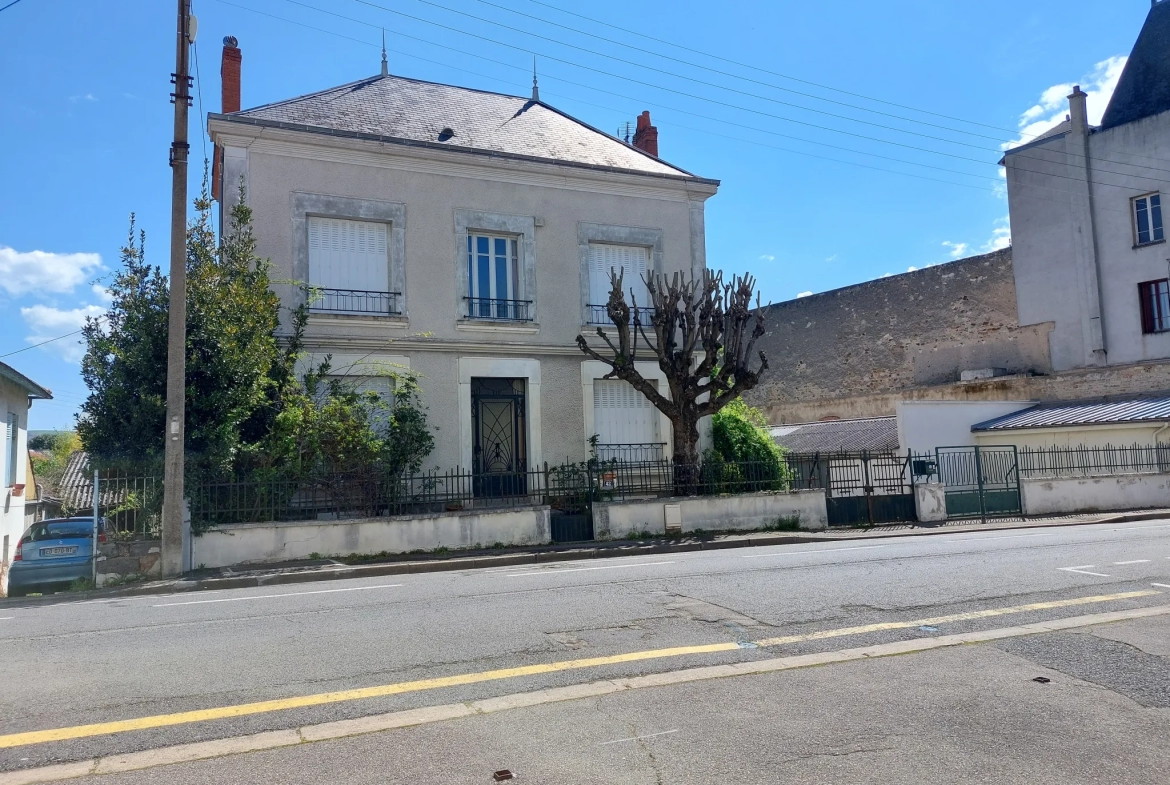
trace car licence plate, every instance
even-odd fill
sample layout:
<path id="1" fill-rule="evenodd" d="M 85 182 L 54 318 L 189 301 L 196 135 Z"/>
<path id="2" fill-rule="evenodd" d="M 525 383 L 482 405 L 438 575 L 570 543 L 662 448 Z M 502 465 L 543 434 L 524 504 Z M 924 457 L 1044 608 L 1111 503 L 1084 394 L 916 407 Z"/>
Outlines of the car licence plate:
<path id="1" fill-rule="evenodd" d="M 57 556 L 72 555 L 76 553 L 79 547 L 75 546 L 66 546 L 64 547 L 58 547 L 40 548 L 40 554 L 42 557 L 51 556 Z"/>

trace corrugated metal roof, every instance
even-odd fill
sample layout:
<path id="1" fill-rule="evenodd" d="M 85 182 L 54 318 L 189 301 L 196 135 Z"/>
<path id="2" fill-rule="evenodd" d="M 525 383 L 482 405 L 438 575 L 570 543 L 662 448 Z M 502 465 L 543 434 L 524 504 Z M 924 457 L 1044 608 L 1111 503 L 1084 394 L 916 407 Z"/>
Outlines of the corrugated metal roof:
<path id="1" fill-rule="evenodd" d="M 972 432 L 1035 428 L 1170 421 L 1170 396 L 1109 401 L 1045 403 L 973 425 Z"/>
<path id="2" fill-rule="evenodd" d="M 771 428 L 772 439 L 779 445 L 797 453 L 856 452 L 864 451 L 875 452 L 895 451 L 899 449 L 896 416 L 827 421 L 778 426 Z"/>
<path id="3" fill-rule="evenodd" d="M 475 152 L 486 152 L 689 179 L 703 179 L 649 155 L 542 102 L 526 98 L 388 75 L 378 76 L 296 98 L 215 117 L 229 121 L 238 120 L 299 127 L 305 130 L 379 137 Z"/>

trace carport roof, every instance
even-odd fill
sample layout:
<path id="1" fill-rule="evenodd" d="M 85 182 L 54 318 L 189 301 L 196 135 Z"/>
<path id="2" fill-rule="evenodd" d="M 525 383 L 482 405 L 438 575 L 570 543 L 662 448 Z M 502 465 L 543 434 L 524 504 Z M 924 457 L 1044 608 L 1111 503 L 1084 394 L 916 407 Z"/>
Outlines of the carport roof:
<path id="1" fill-rule="evenodd" d="M 896 451 L 899 447 L 896 416 L 825 421 L 778 426 L 773 427 L 770 432 L 774 441 L 781 446 L 798 453 L 859 452 L 863 451 L 874 452 Z"/>
<path id="2" fill-rule="evenodd" d="M 973 425 L 971 431 L 976 432 L 999 431 L 1035 428 L 1127 424 L 1170 421 L 1170 395 L 1107 401 L 1081 401 L 1045 403 Z"/>

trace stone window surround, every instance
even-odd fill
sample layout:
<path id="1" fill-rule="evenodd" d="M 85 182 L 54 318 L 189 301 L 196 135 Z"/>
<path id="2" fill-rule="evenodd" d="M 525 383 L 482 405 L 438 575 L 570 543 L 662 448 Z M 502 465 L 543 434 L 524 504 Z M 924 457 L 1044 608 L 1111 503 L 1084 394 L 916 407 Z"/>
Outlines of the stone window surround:
<path id="1" fill-rule="evenodd" d="M 464 209 L 456 209 L 454 213 L 456 248 L 456 312 L 461 323 L 471 326 L 482 324 L 488 329 L 513 326 L 529 333 L 539 323 L 538 304 L 536 285 L 535 240 L 536 216 L 523 216 Z M 516 299 L 531 300 L 531 322 L 511 325 L 507 322 L 468 318 L 466 298 L 470 290 L 470 283 L 468 279 L 468 233 L 482 232 L 514 236 L 517 240 L 520 289 Z"/>
<path id="2" fill-rule="evenodd" d="M 471 381 L 473 377 L 504 378 L 526 378 L 525 410 L 527 450 L 527 464 L 530 470 L 542 464 L 543 458 L 541 436 L 541 384 L 540 361 L 536 359 L 516 358 L 462 357 L 458 359 L 458 387 L 461 466 L 468 471 L 473 470 L 473 421 L 471 409 Z"/>
<path id="3" fill-rule="evenodd" d="M 661 274 L 664 268 L 663 233 L 661 229 L 645 228 L 578 222 L 580 285 L 581 325 L 590 325 L 590 276 L 589 267 L 590 245 L 596 243 L 647 247 L 650 251 L 650 270 L 655 274 Z"/>
<path id="4" fill-rule="evenodd" d="M 403 203 L 298 192 L 291 194 L 292 206 L 292 253 L 293 261 L 292 276 L 295 281 L 309 282 L 308 217 L 319 217 L 389 223 L 388 252 L 389 278 L 390 291 L 399 292 L 401 313 L 395 318 L 407 319 L 409 298 L 406 291 L 405 268 L 405 229 L 406 207 Z"/>
<path id="5" fill-rule="evenodd" d="M 583 409 L 584 437 L 587 455 L 589 448 L 589 438 L 595 433 L 594 394 L 594 382 L 604 377 L 612 369 L 604 363 L 594 360 L 586 360 L 581 362 L 581 378 Z M 657 381 L 659 392 L 669 397 L 669 387 L 666 376 L 655 361 L 643 362 L 635 362 L 635 367 L 644 378 Z M 656 409 L 659 419 L 659 439 L 666 444 L 663 456 L 668 459 L 673 456 L 673 428 L 669 417 Z"/>

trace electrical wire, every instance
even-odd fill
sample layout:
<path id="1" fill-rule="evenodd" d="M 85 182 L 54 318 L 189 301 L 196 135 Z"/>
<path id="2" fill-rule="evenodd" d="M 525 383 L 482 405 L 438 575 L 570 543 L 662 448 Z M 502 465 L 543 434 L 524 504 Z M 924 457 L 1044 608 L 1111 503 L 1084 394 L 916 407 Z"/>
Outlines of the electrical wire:
<path id="1" fill-rule="evenodd" d="M 739 139 L 724 134 L 686 126 L 679 126 L 701 133 L 735 140 L 779 150 L 835 162 L 922 179 L 930 181 L 987 191 L 993 193 L 1001 193 L 1003 186 L 1002 182 L 993 177 L 947 169 L 927 164 L 884 156 L 784 134 L 766 129 L 757 128 L 750 126 L 740 126 L 746 129 L 768 134 L 864 155 L 877 157 L 909 165 L 940 169 L 965 176 L 981 178 L 988 182 L 997 182 L 997 187 L 986 188 L 929 177 L 908 172 L 903 172 L 815 154 L 743 139 Z M 234 3 L 227 0 L 215 0 L 220 3 L 323 33 L 377 48 L 378 44 L 373 43 L 267 12 Z M 391 29 L 391 34 L 437 47 L 472 56 L 485 61 L 527 73 L 527 68 L 449 46 Z M 813 126 L 871 141 L 888 144 L 987 165 L 995 165 L 988 162 L 952 153 L 947 153 L 849 132 L 818 126 Z M 380 31 L 385 29 L 376 24 L 294 0 L 286 0 L 286 2 L 373 28 Z M 557 77 L 557 81 L 633 101 L 644 100 Z M 483 74 L 409 53 L 412 58 L 484 78 Z M 659 107 L 696 117 L 722 123 L 720 119 L 661 104 L 657 102 L 648 102 Z M 1058 200 L 1039 198 L 1066 204 L 1069 194 L 1068 190 L 1043 186 L 1027 186 L 1061 194 L 1065 198 Z M 569 99 L 611 111 L 620 111 L 615 109 L 568 96 L 561 96 Z M 1052 177 L 1083 182 L 1085 178 L 1053 174 Z M 1128 214 L 1128 210 L 1113 210 L 1098 204 L 1098 209 Z M 1130 187 L 1100 182 L 1099 185 L 1122 188 Z M 1025 158 L 1037 158 L 1034 156 L 1020 155 Z M 1125 174 L 1102 170 L 1106 173 Z M 1048 159 L 1036 159 L 1051 163 Z M 1035 170 L 1022 169 L 1027 173 Z M 493 78 L 493 81 L 504 81 Z"/>
<path id="2" fill-rule="evenodd" d="M 22 1 L 20 0 L 13 0 L 6 5 L 0 7 L 0 12 L 4 11 Z"/>
<path id="3" fill-rule="evenodd" d="M 198 108 L 200 120 L 200 131 L 205 167 L 208 160 L 207 149 L 207 135 L 204 126 L 204 119 L 206 116 L 203 109 L 201 93 L 201 78 L 199 68 L 199 62 L 196 42 L 192 41 L 192 45 L 196 74 L 196 82 L 198 102 Z"/>
<path id="4" fill-rule="evenodd" d="M 854 97 L 872 101 L 894 107 L 991 129 L 1009 131 L 1014 134 L 1019 131 L 1003 128 L 894 102 L 822 84 L 749 64 L 693 48 L 641 32 L 636 31 L 565 9 L 540 0 L 527 0 L 532 3 L 603 26 L 680 49 L 734 65 L 811 86 Z"/>
<path id="5" fill-rule="evenodd" d="M 79 329 L 69 333 L 53 338 L 1 355 L 0 358 L 4 358 L 36 348 L 81 333 L 83 329 Z"/>

